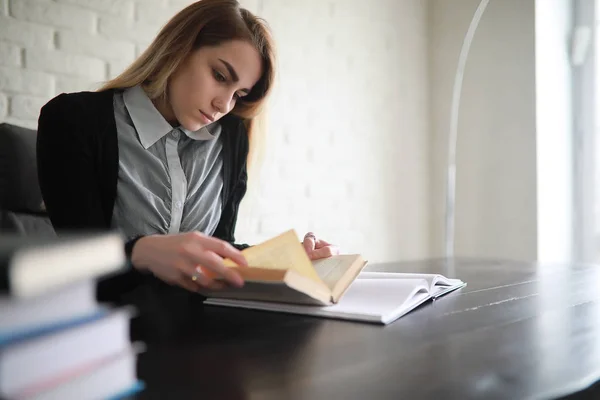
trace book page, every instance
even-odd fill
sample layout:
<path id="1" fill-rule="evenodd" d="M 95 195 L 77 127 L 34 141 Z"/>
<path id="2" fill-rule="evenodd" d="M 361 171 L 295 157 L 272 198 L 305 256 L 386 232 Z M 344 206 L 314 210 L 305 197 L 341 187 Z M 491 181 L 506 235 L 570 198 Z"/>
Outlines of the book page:
<path id="1" fill-rule="evenodd" d="M 464 283 L 459 279 L 450 279 L 438 274 L 427 274 L 405 273 L 381 272 L 361 272 L 357 279 L 424 279 L 428 284 L 431 293 L 444 289 L 447 287 L 453 287 Z"/>
<path id="2" fill-rule="evenodd" d="M 291 269 L 317 282 L 322 283 L 294 230 L 290 230 L 274 238 L 257 245 L 242 250 L 242 254 L 245 256 L 249 267 L 254 267 L 272 269 Z M 224 262 L 226 266 L 233 267 L 238 265 L 229 259 L 225 259 Z"/>
<path id="3" fill-rule="evenodd" d="M 423 279 L 392 280 L 386 279 L 366 279 L 364 280 L 356 280 L 349 288 L 347 292 L 337 305 L 320 307 L 292 304 L 275 303 L 260 301 L 247 301 L 220 299 L 208 299 L 204 304 L 208 304 L 300 314 L 380 323 L 387 324 L 397 319 L 428 299 L 427 284 Z"/>
<path id="4" fill-rule="evenodd" d="M 316 272 L 324 283 L 328 286 L 330 290 L 333 290 L 336 284 L 351 266 L 356 259 L 356 255 L 338 255 L 327 258 L 311 261 Z"/>
<path id="5" fill-rule="evenodd" d="M 361 272 L 357 278 L 358 279 L 424 279 L 428 284 L 429 289 L 434 285 L 437 275 L 433 274 L 423 274 L 405 273 L 383 272 Z"/>
<path id="6" fill-rule="evenodd" d="M 378 279 L 374 280 L 369 280 L 357 281 L 352 284 L 345 296 L 341 299 L 339 303 L 326 308 L 326 312 L 354 315 L 376 316 L 379 319 L 385 319 L 396 313 L 400 313 L 403 311 L 405 304 L 410 303 L 412 299 L 417 293 L 422 292 L 427 298 L 427 284 L 422 280 L 416 279 L 397 281 L 392 281 L 384 279 Z"/>

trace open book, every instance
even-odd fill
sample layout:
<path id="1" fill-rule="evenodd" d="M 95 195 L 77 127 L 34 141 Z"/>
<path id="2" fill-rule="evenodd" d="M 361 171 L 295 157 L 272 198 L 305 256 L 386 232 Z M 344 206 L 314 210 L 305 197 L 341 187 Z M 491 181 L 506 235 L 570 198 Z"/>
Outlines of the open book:
<path id="1" fill-rule="evenodd" d="M 434 299 L 467 285 L 459 279 L 449 279 L 440 275 L 430 274 L 416 274 L 373 272 L 361 272 L 337 304 L 329 306 L 314 306 L 308 305 L 276 303 L 264 301 L 255 301 L 228 299 L 208 299 L 204 304 L 288 313 L 375 323 L 388 324 L 408 313 L 426 301 Z"/>
<path id="2" fill-rule="evenodd" d="M 226 265 L 237 270 L 245 281 L 244 287 L 213 291 L 200 291 L 207 297 L 206 304 L 296 313 L 383 323 L 389 323 L 429 299 L 433 299 L 466 285 L 462 281 L 433 274 L 417 274 L 362 272 L 367 262 L 359 254 L 340 255 L 314 261 L 310 261 L 295 232 L 290 230 L 270 240 L 242 251 L 250 267 L 240 267 L 230 260 L 225 260 Z"/>
<path id="3" fill-rule="evenodd" d="M 282 303 L 321 305 L 331 305 L 337 303 L 349 286 L 355 279 L 366 264 L 361 255 L 356 254 L 335 256 L 311 262 L 294 230 L 290 230 L 272 239 L 242 251 L 248 263 L 249 267 L 239 267 L 229 259 L 225 259 L 225 265 L 235 269 L 239 272 L 245 283 L 243 288 L 231 288 L 213 291 L 201 290 L 200 293 L 209 298 L 219 298 L 268 301 Z"/>

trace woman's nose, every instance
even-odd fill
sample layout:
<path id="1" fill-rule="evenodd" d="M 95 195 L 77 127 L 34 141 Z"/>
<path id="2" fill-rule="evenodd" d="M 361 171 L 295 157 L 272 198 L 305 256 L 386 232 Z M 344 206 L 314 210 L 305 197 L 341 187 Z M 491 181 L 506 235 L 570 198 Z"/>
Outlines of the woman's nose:
<path id="1" fill-rule="evenodd" d="M 227 114 L 230 110 L 232 106 L 232 100 L 233 96 L 231 95 L 225 95 L 222 97 L 218 97 L 214 99 L 213 105 L 217 110 L 219 113 L 223 114 Z"/>
<path id="2" fill-rule="evenodd" d="M 223 113 L 223 104 L 221 100 L 215 99 L 213 102 L 213 106 L 216 110 L 219 113 Z"/>
<path id="3" fill-rule="evenodd" d="M 217 98 L 214 102 L 214 106 L 220 114 L 227 114 L 229 111 L 231 107 L 231 105 L 230 107 L 231 101 L 227 101 L 223 99 Z"/>

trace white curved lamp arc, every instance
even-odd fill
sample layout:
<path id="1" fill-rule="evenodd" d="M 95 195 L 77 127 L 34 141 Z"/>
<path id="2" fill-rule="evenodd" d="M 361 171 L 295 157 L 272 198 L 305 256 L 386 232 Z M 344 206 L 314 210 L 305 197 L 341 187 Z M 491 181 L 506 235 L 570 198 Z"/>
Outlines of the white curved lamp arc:
<path id="1" fill-rule="evenodd" d="M 446 258 L 450 259 L 454 257 L 455 233 L 455 210 L 456 188 L 456 157 L 458 121 L 460 100 L 464 71 L 470 47 L 476 30 L 480 20 L 490 0 L 481 0 L 474 14 L 464 39 L 460 53 L 456 72 L 454 82 L 452 97 L 448 146 L 447 178 L 445 216 L 445 254 Z"/>

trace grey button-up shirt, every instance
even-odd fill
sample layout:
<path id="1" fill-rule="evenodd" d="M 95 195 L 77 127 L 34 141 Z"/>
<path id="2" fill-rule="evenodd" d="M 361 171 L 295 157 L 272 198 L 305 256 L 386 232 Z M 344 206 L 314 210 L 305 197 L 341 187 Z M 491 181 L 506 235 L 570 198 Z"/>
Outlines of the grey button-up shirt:
<path id="1" fill-rule="evenodd" d="M 172 127 L 161 115 L 141 87 L 137 86 L 123 91 L 116 91 L 114 97 L 114 107 L 119 149 L 119 167 L 116 199 L 112 219 L 112 227 L 120 230 L 128 238 L 138 235 L 177 233 L 196 230 L 211 236 L 218 224 L 222 209 L 222 145 L 218 137 L 222 133 L 218 121 L 195 132 L 188 131 L 182 127 Z"/>

